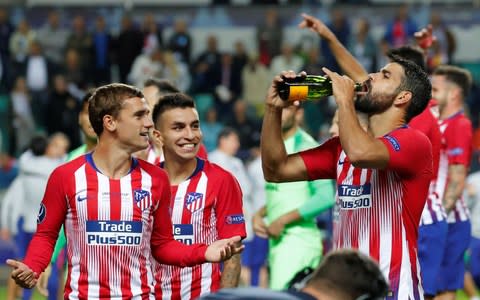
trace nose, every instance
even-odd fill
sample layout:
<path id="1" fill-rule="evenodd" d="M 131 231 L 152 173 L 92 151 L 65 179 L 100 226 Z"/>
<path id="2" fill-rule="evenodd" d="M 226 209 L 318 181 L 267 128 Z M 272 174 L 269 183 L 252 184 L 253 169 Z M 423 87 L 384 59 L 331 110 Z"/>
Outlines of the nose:
<path id="1" fill-rule="evenodd" d="M 149 129 L 153 127 L 154 123 L 153 125 L 153 121 L 151 117 L 149 116 L 147 116 L 143 119 L 145 119 L 144 123 L 144 127 Z"/>
<path id="2" fill-rule="evenodd" d="M 186 138 L 191 139 L 193 139 L 195 136 L 194 130 L 189 126 L 188 126 L 184 129 L 186 129 Z"/>

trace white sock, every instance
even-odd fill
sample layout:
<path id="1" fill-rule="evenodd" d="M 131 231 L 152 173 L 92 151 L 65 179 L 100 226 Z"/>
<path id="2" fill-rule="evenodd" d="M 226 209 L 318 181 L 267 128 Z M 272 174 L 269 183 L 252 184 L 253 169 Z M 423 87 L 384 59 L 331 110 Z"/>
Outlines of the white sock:
<path id="1" fill-rule="evenodd" d="M 480 300 L 480 297 L 479 296 L 475 296 L 471 298 L 469 299 L 471 300 Z"/>

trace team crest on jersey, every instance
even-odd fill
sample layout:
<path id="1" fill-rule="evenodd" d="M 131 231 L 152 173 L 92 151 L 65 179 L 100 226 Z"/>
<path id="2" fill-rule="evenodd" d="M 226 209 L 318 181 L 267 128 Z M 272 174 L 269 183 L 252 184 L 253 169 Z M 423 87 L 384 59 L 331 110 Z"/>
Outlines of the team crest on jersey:
<path id="1" fill-rule="evenodd" d="M 134 199 L 136 203 L 136 204 L 142 211 L 149 208 L 152 204 L 150 192 L 149 192 L 145 190 L 134 190 Z"/>
<path id="2" fill-rule="evenodd" d="M 44 220 L 46 216 L 46 208 L 42 202 L 41 204 L 37 218 L 37 224 L 41 224 Z"/>
<path id="3" fill-rule="evenodd" d="M 185 197 L 185 207 L 192 213 L 202 208 L 203 206 L 203 198 L 204 198 L 202 193 L 193 192 L 189 192 Z"/>

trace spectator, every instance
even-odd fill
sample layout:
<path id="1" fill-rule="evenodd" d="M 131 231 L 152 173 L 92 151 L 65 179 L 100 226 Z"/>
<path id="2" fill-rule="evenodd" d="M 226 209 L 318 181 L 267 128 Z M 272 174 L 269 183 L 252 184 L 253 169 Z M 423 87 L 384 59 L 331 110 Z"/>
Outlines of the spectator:
<path id="1" fill-rule="evenodd" d="M 98 86 L 112 82 L 111 81 L 111 64 L 113 48 L 113 42 L 112 37 L 108 31 L 106 27 L 105 20 L 103 16 L 98 16 L 95 20 L 95 29 L 92 35 L 93 67 L 94 82 L 95 86 Z"/>
<path id="2" fill-rule="evenodd" d="M 38 40 L 42 47 L 45 53 L 46 58 L 53 64 L 53 72 L 58 72 L 62 65 L 64 61 L 64 56 L 66 44 L 67 39 L 70 34 L 69 30 L 65 26 L 61 26 L 59 13 L 55 10 L 51 10 L 48 15 L 47 22 L 39 29 L 37 34 Z"/>
<path id="3" fill-rule="evenodd" d="M 148 13 L 144 16 L 142 28 L 143 44 L 142 52 L 146 54 L 152 53 L 155 49 L 159 48 L 163 48 L 162 31 L 160 27 L 157 23 L 153 14 L 152 13 Z"/>
<path id="4" fill-rule="evenodd" d="M 35 31 L 30 28 L 28 21 L 24 19 L 20 21 L 15 31 L 12 35 L 9 41 L 9 50 L 12 55 L 13 70 L 13 74 L 16 76 L 20 74 L 24 67 L 29 52 L 29 48 L 31 43 L 36 37 Z"/>
<path id="5" fill-rule="evenodd" d="M 137 57 L 141 53 L 143 46 L 142 34 L 139 30 L 135 28 L 132 19 L 128 16 L 123 16 L 121 23 L 121 31 L 115 43 L 116 57 L 116 62 L 119 67 L 120 82 L 126 83 L 129 72 L 130 73 L 133 63 Z"/>
<path id="6" fill-rule="evenodd" d="M 258 25 L 256 29 L 256 35 L 257 47 L 259 51 L 259 61 L 266 66 L 270 65 L 271 60 L 276 56 L 280 54 L 281 45 L 283 44 L 283 28 L 281 24 L 279 19 L 277 10 L 272 8 L 267 10 L 265 14 L 264 23 Z"/>
<path id="7" fill-rule="evenodd" d="M 254 53 L 249 56 L 249 59 L 247 64 L 244 68 L 242 72 L 242 79 L 243 87 L 242 96 L 249 105 L 255 108 L 256 114 L 258 117 L 263 116 L 265 91 L 268 87 L 270 81 L 269 72 L 267 69 L 259 60 L 258 54 Z"/>
<path id="8" fill-rule="evenodd" d="M 408 4 L 403 4 L 396 10 L 397 12 L 395 18 L 387 24 L 386 32 L 385 30 L 384 38 L 388 43 L 390 47 L 395 48 L 402 46 L 407 45 L 414 34 L 417 30 L 417 26 L 413 20 L 409 17 L 408 12 Z"/>
<path id="9" fill-rule="evenodd" d="M 187 22 L 183 19 L 176 19 L 174 23 L 173 33 L 169 40 L 168 47 L 180 60 L 187 64 L 191 63 L 190 62 L 190 58 L 192 45 L 192 40 L 187 27 Z"/>
<path id="10" fill-rule="evenodd" d="M 33 118 L 30 103 L 30 96 L 26 84 L 25 77 L 18 77 L 15 82 L 11 95 L 11 99 L 13 112 L 13 127 L 15 131 L 15 139 L 16 145 L 15 147 L 16 153 L 21 153 L 25 151 L 32 138 L 35 131 L 35 122 Z"/>
<path id="11" fill-rule="evenodd" d="M 93 44 L 92 37 L 87 31 L 84 16 L 76 15 L 72 21 L 72 31 L 67 39 L 66 46 L 67 50 L 74 49 L 78 54 L 81 68 L 89 73 L 91 70 L 92 64 L 92 48 Z M 88 80 L 92 80 L 89 77 Z"/>

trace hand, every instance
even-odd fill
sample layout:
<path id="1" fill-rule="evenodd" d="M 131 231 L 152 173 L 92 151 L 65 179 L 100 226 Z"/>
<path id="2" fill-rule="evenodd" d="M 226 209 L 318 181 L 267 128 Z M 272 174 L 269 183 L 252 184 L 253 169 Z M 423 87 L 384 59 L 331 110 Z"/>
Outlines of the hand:
<path id="1" fill-rule="evenodd" d="M 3 241 L 7 241 L 11 240 L 11 234 L 9 230 L 7 229 L 1 229 L 0 232 L 0 239 L 5 240 Z"/>
<path id="2" fill-rule="evenodd" d="M 47 297 L 48 297 L 49 294 L 47 286 L 48 286 L 48 281 L 50 277 L 52 268 L 52 265 L 49 265 L 45 270 L 44 272 L 40 274 L 36 287 L 39 293 L 44 296 Z"/>
<path id="3" fill-rule="evenodd" d="M 263 219 L 263 215 L 262 217 L 259 213 L 255 213 L 252 219 L 253 227 L 253 229 L 257 236 L 264 238 L 268 238 L 268 232 L 267 227 Z"/>
<path id="4" fill-rule="evenodd" d="M 293 71 L 283 71 L 282 73 L 274 77 L 274 79 L 268 91 L 266 99 L 266 104 L 278 108 L 283 108 L 293 104 L 290 102 L 282 100 L 278 94 L 277 88 L 278 84 L 283 83 L 285 78 L 289 78 L 293 79 L 298 75 Z M 304 71 L 298 74 L 302 76 L 308 75 Z M 298 100 L 293 103 L 295 105 L 299 105 Z"/>
<path id="5" fill-rule="evenodd" d="M 19 261 L 11 259 L 7 259 L 6 264 L 13 268 L 13 270 L 11 273 L 11 277 L 15 280 L 16 284 L 24 288 L 28 288 L 29 289 L 33 288 L 36 284 L 38 275 L 25 264 Z"/>
<path id="6" fill-rule="evenodd" d="M 343 76 L 331 71 L 324 67 L 322 69 L 332 81 L 333 94 L 335 98 L 337 104 L 348 102 L 352 103 L 355 95 L 354 86 L 354 81 L 347 76 L 343 75 Z"/>
<path id="7" fill-rule="evenodd" d="M 276 239 L 277 238 L 279 238 L 284 229 L 286 224 L 285 223 L 282 217 L 280 217 L 276 219 L 268 226 L 267 230 L 269 235 L 269 236 Z"/>
<path id="8" fill-rule="evenodd" d="M 415 39 L 418 46 L 425 50 L 429 49 L 432 45 L 434 43 L 438 40 L 437 39 L 433 34 L 433 28 L 431 24 L 430 23 L 427 27 L 422 29 L 414 34 Z"/>
<path id="9" fill-rule="evenodd" d="M 303 20 L 298 26 L 300 29 L 306 28 L 310 29 L 312 32 L 316 33 L 322 38 L 328 41 L 335 39 L 335 36 L 331 30 L 320 20 L 314 17 L 304 13 L 302 14 Z"/>
<path id="10" fill-rule="evenodd" d="M 208 262 L 219 262 L 224 261 L 228 259 L 234 255 L 243 252 L 244 247 L 241 243 L 241 236 L 235 236 L 231 238 L 218 240 L 208 246 L 207 251 L 206 249 L 205 257 Z"/>

